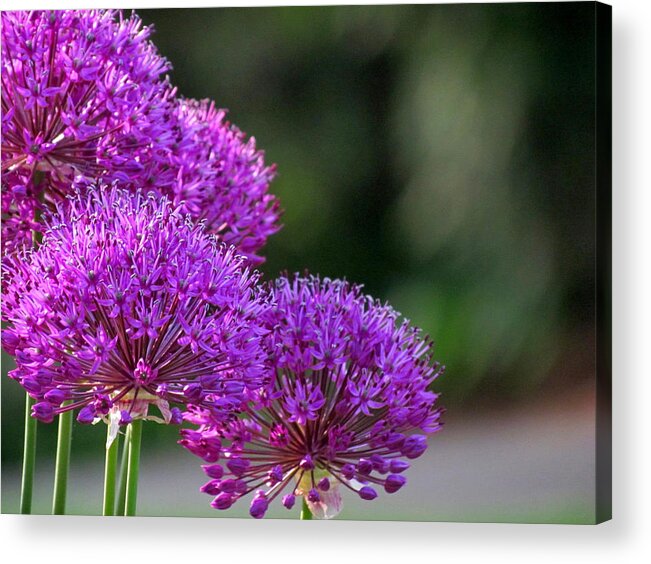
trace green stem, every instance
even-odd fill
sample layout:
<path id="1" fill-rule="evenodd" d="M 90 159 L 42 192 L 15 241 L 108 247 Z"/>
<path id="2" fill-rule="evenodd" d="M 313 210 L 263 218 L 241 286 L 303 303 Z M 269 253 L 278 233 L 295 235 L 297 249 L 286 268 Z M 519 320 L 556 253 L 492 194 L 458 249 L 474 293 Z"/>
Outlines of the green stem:
<path id="1" fill-rule="evenodd" d="M 60 414 L 59 419 L 55 468 L 54 488 L 52 510 L 52 515 L 61 515 L 65 514 L 65 510 L 70 459 L 72 428 L 72 421 L 73 411 L 69 410 Z"/>
<path id="2" fill-rule="evenodd" d="M 143 419 L 137 419 L 130 423 L 131 431 L 129 440 L 128 461 L 126 489 L 125 516 L 135 516 L 136 511 L 138 480 L 140 461 L 140 454 Z"/>
<path id="3" fill-rule="evenodd" d="M 305 497 L 303 497 L 302 500 L 302 507 L 300 515 L 300 520 L 312 520 L 313 516 L 307 504 Z"/>
<path id="4" fill-rule="evenodd" d="M 115 514 L 116 482 L 117 467 L 119 444 L 119 433 L 112 442 L 110 447 L 106 448 L 105 459 L 105 470 L 103 500 L 103 516 L 112 516 Z M 107 424 L 107 440 L 110 433 L 110 426 Z"/>
<path id="5" fill-rule="evenodd" d="M 120 470 L 119 485 L 116 510 L 114 515 L 124 516 L 125 512 L 126 494 L 127 473 L 128 465 L 128 451 L 130 442 L 131 428 L 127 426 L 124 443 L 121 456 Z"/>
<path id="6" fill-rule="evenodd" d="M 37 420 L 31 416 L 32 407 L 36 401 L 26 393 L 24 425 L 24 437 L 23 464 L 21 484 L 20 509 L 20 514 L 31 514 L 32 508 L 34 473 L 36 450 L 37 428 Z M 37 170 L 34 174 L 33 184 L 35 188 L 38 188 L 45 174 Z M 35 248 L 39 240 L 37 231 L 32 231 L 32 246 Z M 38 219 L 38 213 L 36 213 L 33 219 Z"/>
<path id="7" fill-rule="evenodd" d="M 31 409 L 36 401 L 26 393 L 25 414 L 24 448 L 23 457 L 23 466 L 21 487 L 20 510 L 20 514 L 30 514 L 32 509 L 33 485 L 36 448 L 37 426 L 37 420 L 31 416 Z"/>

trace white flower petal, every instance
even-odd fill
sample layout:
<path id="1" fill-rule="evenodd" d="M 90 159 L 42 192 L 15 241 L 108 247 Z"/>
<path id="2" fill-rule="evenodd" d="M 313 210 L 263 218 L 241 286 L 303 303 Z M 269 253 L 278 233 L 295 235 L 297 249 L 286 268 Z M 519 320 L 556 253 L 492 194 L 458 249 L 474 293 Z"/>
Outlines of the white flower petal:
<path id="1" fill-rule="evenodd" d="M 319 491 L 321 499 L 319 502 L 312 502 L 307 500 L 307 496 L 305 496 L 308 507 L 312 513 L 313 517 L 317 519 L 323 519 L 327 520 L 336 517 L 341 511 L 343 507 L 343 499 L 339 490 L 339 484 L 335 483 L 331 487 L 327 492 Z"/>
<path id="2" fill-rule="evenodd" d="M 119 430 L 119 424 L 121 417 L 121 412 L 117 406 L 113 406 L 110 411 L 108 415 L 108 431 L 106 445 L 107 451 L 111 446 L 113 442 L 117 437 Z"/>

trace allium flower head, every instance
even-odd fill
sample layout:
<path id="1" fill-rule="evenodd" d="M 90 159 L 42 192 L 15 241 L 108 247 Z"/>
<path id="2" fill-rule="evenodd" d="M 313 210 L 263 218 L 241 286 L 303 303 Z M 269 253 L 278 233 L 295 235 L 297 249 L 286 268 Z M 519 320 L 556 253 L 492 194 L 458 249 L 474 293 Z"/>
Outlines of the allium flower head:
<path id="1" fill-rule="evenodd" d="M 124 17 L 114 10 L 3 11 L 1 15 L 2 133 L 2 174 L 17 172 L 22 176 L 21 191 L 9 190 L 3 197 L 3 214 L 13 219 L 12 211 L 60 201 L 69 193 L 70 182 L 77 174 L 92 177 L 103 174 L 113 178 L 145 180 L 158 159 L 166 159 L 171 141 L 169 130 L 169 98 L 172 94 L 164 76 L 170 67 L 149 40 L 150 28 L 143 27 L 138 16 Z M 15 243 L 15 239 L 3 233 L 6 242 Z M 8 227 L 14 229 L 15 220 Z"/>
<path id="2" fill-rule="evenodd" d="M 285 507 L 292 508 L 298 496 L 303 496 L 314 515 L 319 518 L 332 518 L 341 508 L 341 487 L 352 489 L 364 500 L 374 500 L 380 488 L 389 494 L 398 491 L 406 482 L 403 472 L 409 467 L 408 460 L 418 458 L 427 448 L 425 433 L 434 433 L 441 428 L 441 409 L 435 407 L 437 395 L 428 388 L 444 368 L 431 361 L 431 343 L 389 306 L 384 305 L 361 293 L 361 288 L 342 281 L 297 276 L 292 280 L 281 278 L 269 289 L 274 307 L 265 317 L 273 331 L 267 336 L 276 378 L 253 395 L 241 419 L 216 421 L 207 410 L 192 407 L 185 416 L 187 420 L 198 425 L 198 429 L 183 429 L 181 444 L 208 462 L 204 469 L 211 480 L 203 486 L 203 491 L 214 496 L 213 507 L 226 510 L 240 497 L 255 491 L 250 510 L 252 517 L 262 517 L 271 501 L 280 496 Z"/>
<path id="3" fill-rule="evenodd" d="M 174 118 L 176 137 L 172 159 L 173 184 L 170 197 L 196 219 L 205 221 L 207 230 L 218 235 L 225 243 L 234 245 L 254 263 L 260 263 L 263 259 L 255 254 L 280 227 L 278 223 L 280 213 L 277 199 L 267 191 L 275 175 L 275 165 L 265 166 L 264 154 L 256 149 L 255 138 L 246 139 L 244 134 L 236 127 L 225 120 L 226 110 L 216 109 L 213 102 L 178 99 L 175 104 Z"/>
<path id="4" fill-rule="evenodd" d="M 37 401 L 32 415 L 47 422 L 60 412 L 79 408 L 78 420 L 86 423 L 107 415 L 124 423 L 147 416 L 149 403 L 157 405 L 166 421 L 181 422 L 178 408 L 170 410 L 170 403 L 202 405 L 215 417 L 229 414 L 262 380 L 265 354 L 260 342 L 265 332 L 260 321 L 267 306 L 255 288 L 258 274 L 249 272 L 244 257 L 235 254 L 235 249 L 218 243 L 167 201 L 142 192 L 133 193 L 113 186 L 97 184 L 80 191 L 46 220 L 47 232 L 37 251 L 25 251 L 9 258 L 3 274 L 6 280 L 3 316 L 9 327 L 3 332 L 3 347 L 16 358 L 17 368 L 10 373 Z"/>
<path id="5" fill-rule="evenodd" d="M 225 110 L 217 110 L 212 102 L 178 99 L 165 74 L 171 68 L 149 39 L 151 32 L 135 14 L 126 18 L 117 10 L 62 11 L 2 12 L 2 176 L 3 250 L 14 252 L 31 240 L 33 231 L 41 231 L 40 213 L 69 195 L 73 180 L 79 177 L 120 180 L 125 188 L 147 190 L 169 198 L 228 245 L 234 244 L 254 265 L 264 260 L 256 253 L 278 229 L 279 209 L 277 199 L 267 192 L 276 167 L 265 165 L 263 153 L 240 130 L 225 120 Z"/>

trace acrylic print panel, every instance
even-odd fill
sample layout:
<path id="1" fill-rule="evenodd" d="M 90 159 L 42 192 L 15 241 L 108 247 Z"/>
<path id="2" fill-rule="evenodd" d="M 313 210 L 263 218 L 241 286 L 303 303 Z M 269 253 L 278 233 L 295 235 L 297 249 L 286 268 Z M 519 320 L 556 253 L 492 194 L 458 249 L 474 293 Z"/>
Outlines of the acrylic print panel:
<path id="1" fill-rule="evenodd" d="M 2 161 L 3 247 L 2 511 L 7 513 L 488 522 L 597 523 L 610 517 L 610 7 L 592 2 L 563 3 L 179 9 L 96 12 L 2 12 Z"/>

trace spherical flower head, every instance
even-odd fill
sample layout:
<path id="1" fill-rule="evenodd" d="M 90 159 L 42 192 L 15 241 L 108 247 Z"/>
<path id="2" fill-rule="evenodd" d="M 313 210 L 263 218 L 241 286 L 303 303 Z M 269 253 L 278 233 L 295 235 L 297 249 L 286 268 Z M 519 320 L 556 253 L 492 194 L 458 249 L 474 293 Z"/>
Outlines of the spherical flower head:
<path id="1" fill-rule="evenodd" d="M 357 492 L 362 500 L 375 500 L 380 489 L 391 495 L 405 486 L 406 479 L 402 474 L 409 466 L 408 460 L 420 457 L 427 447 L 427 436 L 440 430 L 442 409 L 435 406 L 438 395 L 430 390 L 430 385 L 445 369 L 431 360 L 432 343 L 393 309 L 362 294 L 361 288 L 342 281 L 297 276 L 292 279 L 281 278 L 268 287 L 272 307 L 265 316 L 271 330 L 266 339 L 275 378 L 251 396 L 242 417 L 235 421 L 217 421 L 207 410 L 193 407 L 185 418 L 199 427 L 185 431 L 182 444 L 194 452 L 211 438 L 219 436 L 219 444 L 200 453 L 211 458 L 210 476 L 221 475 L 210 482 L 210 494 L 227 492 L 230 505 L 249 492 L 258 491 L 251 507 L 251 514 L 260 518 L 269 503 L 280 495 L 285 508 L 292 509 L 296 496 L 303 496 L 315 518 L 332 518 L 342 508 L 341 487 Z M 225 505 L 213 501 L 213 507 L 220 508 Z M 215 473 L 215 463 L 221 470 Z"/>
<path id="2" fill-rule="evenodd" d="M 78 175 L 93 177 L 100 174 L 125 180 L 145 180 L 158 158 L 166 158 L 171 140 L 168 123 L 170 88 L 164 76 L 171 67 L 149 40 L 151 32 L 137 16 L 124 17 L 116 10 L 63 10 L 59 11 L 3 11 L 1 15 L 2 41 L 0 62 L 2 77 L 2 175 L 17 171 L 29 187 L 26 192 L 3 195 L 3 216 L 13 218 L 13 209 L 19 215 L 26 203 L 17 201 L 30 198 L 32 207 L 56 203 L 69 194 L 71 181 Z M 3 229 L 3 242 L 16 243 L 10 222 L 7 230 Z"/>
<path id="3" fill-rule="evenodd" d="M 275 165 L 266 166 L 263 152 L 257 150 L 254 138 L 246 139 L 243 133 L 225 119 L 226 110 L 216 108 L 213 102 L 206 100 L 198 101 L 186 99 L 178 99 L 175 104 L 174 119 L 175 140 L 172 158 L 172 172 L 175 179 L 170 195 L 174 202 L 179 204 L 182 210 L 205 222 L 207 230 L 216 234 L 225 243 L 234 245 L 254 264 L 259 264 L 264 260 L 256 253 L 266 242 L 269 237 L 280 229 L 279 220 L 280 213 L 277 199 L 268 193 L 269 185 L 275 175 Z"/>
<path id="4" fill-rule="evenodd" d="M 135 193 L 100 183 L 79 190 L 45 220 L 47 231 L 37 251 L 25 251 L 8 259 L 3 273 L 5 283 L 3 347 L 16 358 L 17 368 L 10 373 L 37 401 L 33 415 L 46 422 L 65 410 L 79 409 L 78 419 L 86 424 L 102 417 L 118 425 L 149 416 L 148 406 L 155 403 L 165 422 L 181 423 L 180 409 L 169 407 L 173 403 L 201 405 L 215 418 L 228 417 L 263 381 L 266 356 L 262 346 L 265 299 L 256 288 L 258 274 L 250 272 L 245 260 L 176 210 L 170 202 L 139 191 Z"/>

